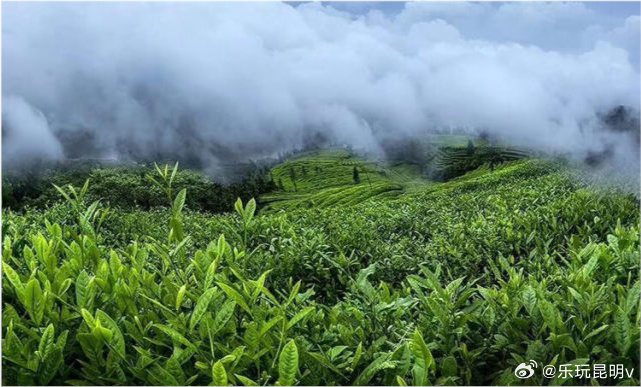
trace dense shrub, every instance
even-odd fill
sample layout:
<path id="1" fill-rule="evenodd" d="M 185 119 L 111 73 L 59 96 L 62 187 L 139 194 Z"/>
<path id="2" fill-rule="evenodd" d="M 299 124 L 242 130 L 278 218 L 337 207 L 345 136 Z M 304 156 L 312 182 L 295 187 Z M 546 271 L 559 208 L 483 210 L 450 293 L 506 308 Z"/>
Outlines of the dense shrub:
<path id="1" fill-rule="evenodd" d="M 79 187 L 89 178 L 91 182 L 87 197 L 92 200 L 99 200 L 113 207 L 128 209 L 139 207 L 143 209 L 159 206 L 167 206 L 166 194 L 148 180 L 147 176 L 155 168 L 144 166 L 128 166 L 126 167 L 82 167 L 44 173 L 40 175 L 24 174 L 3 178 L 3 207 L 19 210 L 26 206 L 42 208 L 49 204 L 60 200 L 60 196 L 52 184 L 61 186 L 69 184 Z M 187 202 L 188 208 L 210 212 L 225 212 L 232 208 L 234 201 L 239 197 L 246 200 L 272 190 L 275 186 L 262 171 L 257 169 L 248 175 L 243 181 L 226 185 L 217 183 L 202 173 L 194 170 L 181 170 L 176 174 L 175 183 L 176 189 L 189 188 L 190 192 Z"/>
<path id="2" fill-rule="evenodd" d="M 256 216 L 256 202 L 235 204 L 236 214 L 211 216 L 184 208 L 191 192 L 173 187 L 170 208 L 111 210 L 92 202 L 89 192 L 63 190 L 70 199 L 49 208 L 18 213 L 3 210 L 3 384 L 57 384 L 212 385 L 297 384 L 381 385 L 474 384 L 615 384 L 620 380 L 546 379 L 539 372 L 525 382 L 514 377 L 517 364 L 534 359 L 540 364 L 620 364 L 636 370 L 627 384 L 639 384 L 639 200 L 618 192 L 599 192 L 582 186 L 553 165 L 529 161 L 503 165 L 492 173 L 486 170 L 394 200 L 368 201 L 356 206 L 306 209 Z M 158 180 L 165 191 L 169 174 Z"/>

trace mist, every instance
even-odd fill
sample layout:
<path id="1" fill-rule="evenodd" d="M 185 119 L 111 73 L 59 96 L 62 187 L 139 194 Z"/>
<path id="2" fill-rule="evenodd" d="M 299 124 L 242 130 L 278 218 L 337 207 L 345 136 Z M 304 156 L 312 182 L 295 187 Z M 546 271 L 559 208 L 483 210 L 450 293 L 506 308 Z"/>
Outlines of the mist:
<path id="1" fill-rule="evenodd" d="M 472 133 L 482 129 L 505 142 L 551 154 L 565 154 L 580 162 L 595 154 L 607 154 L 609 168 L 639 176 L 639 15 L 632 15 L 618 22 L 598 23 L 599 15 L 581 5 L 511 4 L 507 8 L 483 6 L 481 13 L 475 4 L 407 4 L 397 14 L 374 10 L 352 13 L 321 4 L 249 3 L 5 3 L 2 18 L 2 161 L 4 167 L 18 167 L 34 160 L 62 160 L 68 158 L 107 158 L 121 160 L 178 159 L 210 170 L 221 164 L 272 156 L 317 141 L 349 145 L 381 156 L 383 143 L 394 139 L 419 138 L 432 131 L 454 128 Z M 619 106 L 625 106 L 630 124 L 626 130 L 614 130 L 604 117 Z M 538 19 L 547 34 L 537 41 L 532 31 Z M 568 25 L 555 43 L 555 18 Z M 501 25 L 493 30 L 479 21 L 488 17 Z M 476 10 L 470 18 L 459 12 L 461 8 Z"/>

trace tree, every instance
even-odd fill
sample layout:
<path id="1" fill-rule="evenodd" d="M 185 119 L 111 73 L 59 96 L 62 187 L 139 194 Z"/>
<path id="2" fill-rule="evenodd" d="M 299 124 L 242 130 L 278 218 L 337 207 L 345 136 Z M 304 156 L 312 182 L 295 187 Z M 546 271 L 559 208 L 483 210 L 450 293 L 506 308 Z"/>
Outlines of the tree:
<path id="1" fill-rule="evenodd" d="M 502 161 L 499 152 L 493 147 L 488 147 L 488 151 L 489 167 L 491 172 L 493 173 L 494 171 L 495 166 L 499 164 Z"/>
<path id="2" fill-rule="evenodd" d="M 467 155 L 471 155 L 475 153 L 475 148 L 474 144 L 471 139 L 469 141 L 468 139 L 467 150 Z"/>
<path id="3" fill-rule="evenodd" d="M 297 191 L 296 179 L 296 175 L 295 171 L 293 167 L 290 167 L 290 178 L 294 186 L 295 191 Z"/>
<path id="4" fill-rule="evenodd" d="M 278 186 L 280 190 L 284 190 L 284 185 L 282 179 L 282 177 L 279 177 L 278 182 Z"/>
<path id="5" fill-rule="evenodd" d="M 359 172 L 356 166 L 354 166 L 353 169 L 353 179 L 355 184 L 359 184 L 360 183 L 360 179 Z"/>
<path id="6" fill-rule="evenodd" d="M 302 166 L 302 175 L 305 176 L 307 175 L 307 170 L 305 166 Z"/>

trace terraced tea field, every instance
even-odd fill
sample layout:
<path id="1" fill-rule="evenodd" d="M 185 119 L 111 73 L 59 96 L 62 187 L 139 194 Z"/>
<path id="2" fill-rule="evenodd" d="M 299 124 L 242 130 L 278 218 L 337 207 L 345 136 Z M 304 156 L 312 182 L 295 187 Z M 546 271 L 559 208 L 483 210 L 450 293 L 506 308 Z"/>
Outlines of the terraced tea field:
<path id="1" fill-rule="evenodd" d="M 406 192 L 424 187 L 431 184 L 422 177 L 418 166 L 402 165 L 386 167 L 374 162 L 369 162 L 342 149 L 336 149 L 327 151 L 317 151 L 300 154 L 274 168 L 271 173 L 279 189 L 273 193 L 265 194 L 260 197 L 262 203 L 266 205 L 265 211 L 276 211 L 282 209 L 322 207 L 357 204 L 373 198 L 394 198 Z M 356 183 L 353 177 L 355 167 L 358 171 L 360 181 Z"/>
<path id="2" fill-rule="evenodd" d="M 574 178 L 567 165 L 545 160 L 524 159 L 480 168 L 442 184 L 426 181 L 415 166 L 383 166 L 337 150 L 302 154 L 274 167 L 271 172 L 282 187 L 260 197 L 264 207 L 258 213 L 256 201 L 239 201 L 225 214 L 211 214 L 189 201 L 190 187 L 176 188 L 194 172 L 177 171 L 170 166 L 145 171 L 166 199 L 165 207 L 108 206 L 109 200 L 94 201 L 91 185 L 58 187 L 62 198 L 42 207 L 26 207 L 19 211 L 3 209 L 2 384 L 43 385 L 436 385 L 639 384 L 639 199 L 618 189 L 592 186 Z M 516 367 L 530 360 L 552 365 L 621 364 L 634 372 L 628 379 L 545 378 L 539 372 L 525 381 L 514 376 Z M 134 181 L 122 170 L 123 178 L 109 181 Z"/>

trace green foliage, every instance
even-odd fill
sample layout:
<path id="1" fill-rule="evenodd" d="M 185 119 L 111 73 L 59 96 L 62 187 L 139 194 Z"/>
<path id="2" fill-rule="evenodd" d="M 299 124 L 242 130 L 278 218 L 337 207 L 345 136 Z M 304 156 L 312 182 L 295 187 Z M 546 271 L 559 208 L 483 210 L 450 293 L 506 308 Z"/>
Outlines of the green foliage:
<path id="1" fill-rule="evenodd" d="M 221 361 L 217 361 L 214 365 L 212 369 L 213 380 L 212 385 L 215 386 L 227 386 L 228 384 L 228 380 L 225 368 Z"/>
<path id="2" fill-rule="evenodd" d="M 271 171 L 279 180 L 279 191 L 261 195 L 260 200 L 263 205 L 263 213 L 284 209 L 305 208 L 325 208 L 338 205 L 349 205 L 358 204 L 373 199 L 397 197 L 405 193 L 425 188 L 430 183 L 421 178 L 420 167 L 413 168 L 407 165 L 385 166 L 369 162 L 342 149 L 306 152 L 276 167 Z M 303 168 L 317 172 L 309 173 L 291 180 L 291 172 Z M 358 184 L 363 177 L 367 185 Z M 283 176 L 290 175 L 283 184 Z"/>
<path id="3" fill-rule="evenodd" d="M 447 183 L 429 186 L 394 198 L 380 197 L 355 205 L 293 210 L 274 214 L 257 215 L 255 200 L 236 200 L 235 213 L 217 217 L 187 210 L 190 193 L 176 185 L 180 171 L 158 168 L 156 181 L 168 208 L 160 210 L 106 210 L 104 203 L 89 200 L 90 185 L 81 189 L 60 188 L 66 202 L 22 214 L 3 210 L 3 301 L 2 332 L 3 384 L 98 385 L 516 385 L 525 383 L 514 376 L 516 365 L 533 359 L 542 364 L 617 364 L 639 368 L 639 205 L 637 199 L 620 193 L 587 190 L 553 165 L 528 160 L 500 165 L 492 174 L 485 168 Z M 527 383 L 535 385 L 554 383 L 537 372 Z M 575 379 L 566 384 L 598 383 L 608 385 L 619 381 Z M 313 180 L 300 180 L 300 190 L 308 190 Z M 349 185 L 351 164 L 340 178 Z M 637 369 L 630 383 L 639 385 Z"/>
<path id="4" fill-rule="evenodd" d="M 290 340 L 282 349 L 279 360 L 279 377 L 277 385 L 284 386 L 292 386 L 294 384 L 298 370 L 299 357 L 296 345 L 294 341 Z"/>
<path id="5" fill-rule="evenodd" d="M 433 179 L 440 181 L 446 181 L 465 174 L 478 168 L 487 164 L 492 171 L 500 163 L 522 159 L 528 157 L 528 152 L 518 149 L 486 145 L 476 147 L 472 141 L 468 140 L 467 146 L 445 146 L 439 147 L 428 167 L 430 171 L 429 175 Z"/>
<path id="6" fill-rule="evenodd" d="M 89 178 L 91 182 L 84 199 L 89 202 L 98 200 L 113 207 L 129 210 L 136 208 L 147 209 L 167 206 L 167 190 L 149 180 L 147 176 L 154 175 L 158 172 L 154 166 L 106 167 L 81 168 L 66 170 L 55 170 L 39 175 L 23 175 L 3 177 L 2 203 L 4 208 L 26 211 L 30 208 L 44 208 L 63 199 L 51 183 L 61 187 L 71 185 L 78 191 Z M 195 210 L 220 213 L 229 211 L 238 197 L 247 200 L 273 190 L 275 186 L 268 176 L 259 169 L 250 170 L 243 180 L 225 185 L 217 183 L 199 171 L 181 169 L 172 178 L 172 190 L 178 192 L 183 189 L 190 190 L 185 202 L 185 207 Z M 163 177 L 157 176 L 153 178 L 164 184 Z"/>

